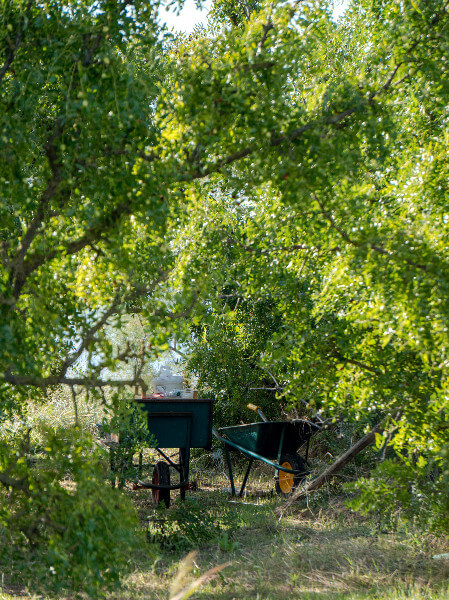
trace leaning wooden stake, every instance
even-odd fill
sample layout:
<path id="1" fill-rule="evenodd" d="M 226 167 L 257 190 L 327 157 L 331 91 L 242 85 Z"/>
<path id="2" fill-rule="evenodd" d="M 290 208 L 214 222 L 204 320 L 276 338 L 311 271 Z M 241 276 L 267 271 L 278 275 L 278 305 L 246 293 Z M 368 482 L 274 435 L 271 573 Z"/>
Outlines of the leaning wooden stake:
<path id="1" fill-rule="evenodd" d="M 375 440 L 375 435 L 383 430 L 387 421 L 385 419 L 378 424 L 347 451 L 342 455 L 336 459 L 334 463 L 325 471 L 315 479 L 308 484 L 305 489 L 298 490 L 280 507 L 275 511 L 277 515 L 282 515 L 293 503 L 303 499 L 310 493 L 320 488 L 345 466 L 351 460 Z"/>

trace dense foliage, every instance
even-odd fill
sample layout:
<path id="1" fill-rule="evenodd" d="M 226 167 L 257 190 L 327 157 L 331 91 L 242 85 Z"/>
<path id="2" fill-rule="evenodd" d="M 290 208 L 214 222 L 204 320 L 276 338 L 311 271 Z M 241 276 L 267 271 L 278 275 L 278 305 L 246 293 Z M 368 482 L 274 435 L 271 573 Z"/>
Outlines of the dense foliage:
<path id="1" fill-rule="evenodd" d="M 212 225 L 200 231 L 216 253 L 207 246 L 195 255 L 205 261 L 196 269 L 212 278 L 210 302 L 216 302 L 216 291 L 231 284 L 244 303 L 270 298 L 283 324 L 259 350 L 259 367 L 278 374 L 283 397 L 293 404 L 303 399 L 337 417 L 374 423 L 386 417 L 388 425 L 377 443 L 392 443 L 403 466 L 381 468 L 390 490 L 407 484 L 409 515 L 419 513 L 426 502 L 444 514 L 442 491 L 447 477 L 446 463 L 448 402 L 447 358 L 448 338 L 447 197 L 448 15 L 444 2 L 353 2 L 340 22 L 334 23 L 326 6 L 307 3 L 287 14 L 280 6 L 267 21 L 263 10 L 242 29 L 230 28 L 228 35 L 248 44 L 259 26 L 265 41 L 257 56 L 266 62 L 251 80 L 261 85 L 256 92 L 240 84 L 241 69 L 227 69 L 221 80 L 218 115 L 222 126 L 232 123 L 230 134 L 235 142 L 234 154 L 222 154 L 223 178 L 211 178 L 197 190 L 199 211 L 205 195 L 217 203 L 226 189 L 221 218 L 214 211 Z M 239 322 L 239 311 L 228 309 L 208 316 L 203 326 L 216 372 L 226 366 L 225 335 L 214 334 L 224 320 Z M 378 479 L 371 492 L 365 480 L 360 503 L 375 507 L 377 498 L 387 499 L 378 489 Z M 202 342 L 192 360 L 202 378 L 210 377 L 211 363 L 198 363 L 205 351 Z M 214 98 L 212 85 L 221 73 L 217 60 L 215 74 L 204 64 L 203 84 Z M 218 258 L 233 247 L 232 266 Z M 239 369 L 238 335 L 231 345 L 236 348 L 234 370 Z M 191 86 L 185 82 L 183 100 L 192 102 Z M 242 113 L 235 117 L 229 107 L 241 104 Z M 237 155 L 242 159 L 236 165 L 231 159 Z M 276 89 L 277 101 L 269 97 Z M 238 49 L 230 56 L 237 61 Z"/>
<path id="2" fill-rule="evenodd" d="M 99 481 L 99 475 L 104 469 L 104 453 L 93 443 L 92 438 L 76 429 L 54 431 L 48 428 L 41 432 L 46 446 L 35 465 L 27 455 L 29 439 L 26 433 L 12 435 L 0 443 L 0 466 L 4 479 L 11 479 L 9 491 L 0 490 L 0 559 L 9 566 L 7 573 L 23 573 L 17 584 L 33 580 L 38 584 L 57 591 L 70 588 L 88 593 L 90 597 L 97 597 L 118 586 L 121 574 L 129 568 L 130 550 L 142 544 L 143 540 L 137 530 L 137 515 L 129 500 L 117 491 Z"/>
<path id="3" fill-rule="evenodd" d="M 385 434 L 408 461 L 408 468 L 430 468 L 444 482 L 448 433 L 448 297 L 447 130 L 449 33 L 447 7 L 443 0 L 353 0 L 340 22 L 333 19 L 331 2 L 216 2 L 210 28 L 171 42 L 160 34 L 156 3 L 126 0 L 8 1 L 1 6 L 0 57 L 0 406 L 2 417 L 18 417 L 28 402 L 44 397 L 46 388 L 60 384 L 71 386 L 74 398 L 82 388 L 108 405 L 112 396 L 101 392 L 106 386 L 145 385 L 144 366 L 172 335 L 198 326 L 217 349 L 226 337 L 235 344 L 234 364 L 249 360 L 244 385 L 252 388 L 251 370 L 273 375 L 288 403 L 298 403 L 300 398 L 345 418 L 389 418 Z M 130 314 L 141 314 L 144 331 L 142 341 L 112 343 L 111 334 Z M 8 491 L 21 485 L 20 468 L 0 471 L 0 481 Z M 266 325 L 253 312 L 265 305 L 275 321 Z M 222 301 L 225 294 L 237 294 L 240 306 Z M 124 363 L 129 370 L 124 378 L 116 375 Z M 200 345 L 205 365 L 209 349 Z"/>

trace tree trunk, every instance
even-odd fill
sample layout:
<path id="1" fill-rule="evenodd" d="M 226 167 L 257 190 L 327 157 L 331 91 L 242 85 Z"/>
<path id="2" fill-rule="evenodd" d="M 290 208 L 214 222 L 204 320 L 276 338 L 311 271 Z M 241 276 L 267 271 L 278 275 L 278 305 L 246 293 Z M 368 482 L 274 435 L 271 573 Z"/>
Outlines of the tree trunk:
<path id="1" fill-rule="evenodd" d="M 349 462 L 375 440 L 375 434 L 380 432 L 384 429 L 386 420 L 384 419 L 379 423 L 368 433 L 359 440 L 348 450 L 334 461 L 334 463 L 320 475 L 309 483 L 305 489 L 297 490 L 287 501 L 287 502 L 276 510 L 276 514 L 282 515 L 293 503 L 303 499 L 310 493 L 320 488 L 345 466 Z"/>

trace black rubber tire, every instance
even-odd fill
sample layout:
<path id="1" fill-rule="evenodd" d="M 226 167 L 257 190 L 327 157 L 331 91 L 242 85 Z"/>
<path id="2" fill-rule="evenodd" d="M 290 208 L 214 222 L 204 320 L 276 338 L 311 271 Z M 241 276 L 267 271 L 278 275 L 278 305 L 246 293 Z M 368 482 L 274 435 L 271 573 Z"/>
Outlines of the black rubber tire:
<path id="1" fill-rule="evenodd" d="M 280 471 L 275 481 L 275 487 L 276 493 L 284 498 L 290 497 L 300 483 L 306 476 L 309 472 L 305 461 L 299 454 L 288 454 L 281 456 L 279 464 L 286 467 L 299 472 L 299 474 L 295 475 Z"/>
<path id="2" fill-rule="evenodd" d="M 170 486 L 170 471 L 169 466 L 165 461 L 160 461 L 154 466 L 152 483 L 155 485 Z M 153 504 L 156 508 L 164 503 L 166 508 L 169 508 L 170 504 L 170 489 L 152 489 Z"/>

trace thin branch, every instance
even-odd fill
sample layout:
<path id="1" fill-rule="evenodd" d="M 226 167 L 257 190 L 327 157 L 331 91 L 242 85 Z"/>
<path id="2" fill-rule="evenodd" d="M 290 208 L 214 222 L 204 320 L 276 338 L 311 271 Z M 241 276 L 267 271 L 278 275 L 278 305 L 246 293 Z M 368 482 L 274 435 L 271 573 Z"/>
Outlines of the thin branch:
<path id="1" fill-rule="evenodd" d="M 382 375 L 381 371 L 367 364 L 357 360 L 340 356 L 342 357 L 337 357 L 343 362 L 345 362 L 353 365 L 377 375 Z"/>
<path id="2" fill-rule="evenodd" d="M 197 302 L 199 295 L 197 291 L 194 291 L 192 299 L 189 305 L 185 309 L 175 312 L 165 312 L 162 310 L 155 311 L 152 315 L 154 318 L 155 316 L 164 317 L 173 320 L 188 317 L 191 313 Z"/>
<path id="3" fill-rule="evenodd" d="M 169 348 L 170 350 L 175 352 L 184 358 L 188 357 L 187 356 L 187 354 L 174 347 L 170 345 L 169 344 Z"/>
<path id="4" fill-rule="evenodd" d="M 355 247 L 360 248 L 367 246 L 376 252 L 386 256 L 388 256 L 396 260 L 399 258 L 396 254 L 391 251 L 387 250 L 380 245 L 376 244 L 364 243 L 358 242 L 349 237 L 349 236 L 335 221 L 330 211 L 326 210 L 324 205 L 314 192 L 313 195 L 320 207 L 323 216 L 328 220 L 332 227 L 346 242 Z M 405 257 L 400 257 L 401 260 L 414 267 L 426 272 L 429 270 L 427 265 L 421 263 L 417 263 Z"/>
<path id="5" fill-rule="evenodd" d="M 114 298 L 109 309 L 105 311 L 95 324 L 85 333 L 82 341 L 77 350 L 68 357 L 62 364 L 56 377 L 61 378 L 65 376 L 69 368 L 74 364 L 93 341 L 96 334 L 107 322 L 109 318 L 117 313 L 117 309 L 120 304 L 120 293 L 117 293 Z"/>
<path id="6" fill-rule="evenodd" d="M 290 142 L 299 138 L 307 131 L 318 125 L 331 125 L 339 123 L 360 109 L 360 105 L 350 108 L 342 112 L 323 119 L 316 119 L 308 123 L 285 134 L 279 135 L 276 137 L 273 135 L 266 145 L 270 148 L 274 148 L 286 142 Z M 261 150 L 259 146 L 254 144 L 253 146 L 248 146 L 214 162 L 207 166 L 199 167 L 192 173 L 187 173 L 179 177 L 178 181 L 190 181 L 204 178 L 214 173 L 218 172 L 224 167 L 249 156 L 258 150 Z"/>
<path id="7" fill-rule="evenodd" d="M 268 373 L 268 374 L 273 380 L 276 386 L 275 390 L 276 389 L 278 388 L 280 389 L 281 387 L 274 376 L 268 369 L 268 368 L 262 366 L 262 369 Z"/>
<path id="8" fill-rule="evenodd" d="M 45 387 L 60 384 L 68 385 L 72 387 L 76 385 L 91 387 L 111 386 L 116 387 L 138 384 L 145 387 L 142 377 L 143 360 L 146 352 L 133 353 L 128 342 L 125 349 L 115 357 L 116 362 L 124 362 L 133 358 L 142 360 L 142 366 L 137 370 L 133 379 L 121 380 L 110 380 L 106 381 L 100 378 L 101 372 L 104 368 L 102 364 L 98 365 L 94 371 L 95 376 L 78 378 L 68 377 L 67 372 L 96 339 L 96 335 L 107 323 L 110 318 L 121 313 L 122 308 L 125 303 L 145 294 L 150 294 L 167 276 L 169 271 L 165 270 L 160 273 L 158 278 L 154 280 L 151 286 L 137 286 L 131 291 L 124 295 L 118 290 L 109 307 L 94 324 L 84 332 L 82 340 L 77 349 L 64 360 L 56 373 L 47 377 L 39 377 L 23 375 L 15 375 L 10 367 L 4 375 L 4 381 L 13 385 L 28 385 L 36 387 Z M 166 315 L 171 318 L 180 318 L 189 315 L 197 299 L 197 293 L 195 292 L 193 300 L 185 311 Z"/>
<path id="9" fill-rule="evenodd" d="M 335 221 L 333 217 L 331 212 L 325 209 L 325 207 L 323 203 L 315 193 L 311 193 L 317 202 L 324 217 L 328 220 L 331 225 L 339 234 L 344 240 L 355 247 L 359 247 L 360 245 L 351 239 L 348 235 Z"/>
<path id="10" fill-rule="evenodd" d="M 256 56 L 262 52 L 263 48 L 268 37 L 269 32 L 274 29 L 274 25 L 272 21 L 272 15 L 274 6 L 274 2 L 271 2 L 269 9 L 267 21 L 266 23 L 262 25 L 263 29 L 263 36 L 259 41 L 257 45 Z"/>
<path id="11" fill-rule="evenodd" d="M 78 426 L 78 411 L 77 396 L 76 394 L 74 385 L 72 385 L 71 387 L 70 385 L 72 400 L 72 402 L 74 410 L 75 422 L 75 426 Z"/>
<path id="12" fill-rule="evenodd" d="M 374 97 L 378 94 L 380 90 L 384 91 L 387 91 L 392 84 L 394 79 L 396 76 L 399 70 L 403 65 L 408 63 L 409 61 L 404 59 L 395 65 L 395 67 L 379 90 L 373 92 L 370 96 L 370 100 L 374 99 Z M 405 55 L 409 54 L 417 47 L 421 40 L 422 39 L 418 39 L 405 51 Z"/>
<path id="13" fill-rule="evenodd" d="M 342 355 L 337 348 L 334 348 L 332 355 L 334 358 L 341 362 L 350 364 L 358 367 L 364 370 L 372 373 L 376 375 L 382 375 L 381 371 L 372 366 L 355 359 L 349 358 Z"/>
<path id="14" fill-rule="evenodd" d="M 249 390 L 252 391 L 260 390 L 269 391 L 276 391 L 280 389 L 285 389 L 282 387 L 250 387 Z"/>
<path id="15" fill-rule="evenodd" d="M 263 35 L 259 42 L 257 46 L 257 49 L 256 56 L 260 54 L 262 52 L 263 48 L 264 45 L 268 37 L 269 32 L 274 29 L 274 25 L 271 21 L 271 15 L 270 17 L 266 24 L 263 25 Z"/>
<path id="16" fill-rule="evenodd" d="M 402 260 L 408 264 L 413 267 L 421 270 L 425 272 L 430 271 L 427 265 L 421 263 L 417 263 L 405 257 L 400 257 L 400 260 Z M 397 255 L 392 252 L 387 250 L 376 244 L 370 244 L 370 248 L 379 253 L 396 259 L 398 258 Z"/>
<path id="17" fill-rule="evenodd" d="M 269 61 L 255 62 L 236 66 L 235 69 L 237 71 L 247 71 L 272 68 L 276 63 L 273 60 Z"/>
<path id="18" fill-rule="evenodd" d="M 238 4 L 240 4 L 243 9 L 245 13 L 245 18 L 246 16 L 247 21 L 249 21 L 251 16 L 251 11 L 247 0 L 237 0 Z"/>
<path id="19" fill-rule="evenodd" d="M 227 237 L 228 241 L 239 246 L 244 250 L 248 252 L 260 254 L 261 255 L 266 254 L 270 254 L 277 251 L 291 251 L 306 250 L 321 249 L 321 247 L 312 248 L 303 244 L 295 244 L 288 246 L 276 246 L 271 248 L 265 249 L 261 249 L 252 245 L 245 244 L 225 231 L 223 232 Z"/>

